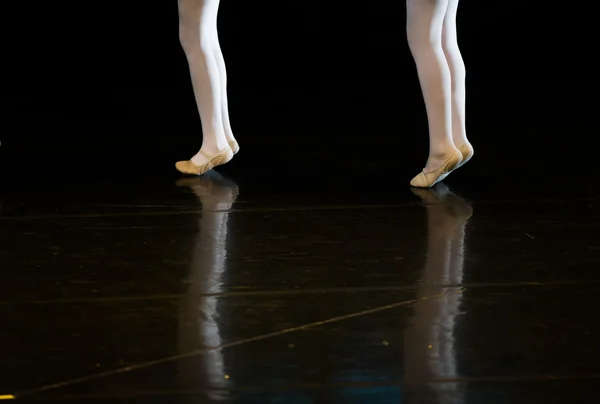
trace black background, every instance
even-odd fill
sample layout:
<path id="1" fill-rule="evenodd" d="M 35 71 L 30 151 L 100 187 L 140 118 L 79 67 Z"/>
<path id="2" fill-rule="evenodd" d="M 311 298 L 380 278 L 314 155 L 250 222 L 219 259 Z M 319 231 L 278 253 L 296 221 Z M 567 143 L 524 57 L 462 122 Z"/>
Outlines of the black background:
<path id="1" fill-rule="evenodd" d="M 46 3 L 19 2 L 5 8 L 5 80 L 1 96 L 4 127 L 2 136 L 4 156 L 9 148 L 16 154 L 67 146 L 79 150 L 142 148 L 170 159 L 186 157 L 199 146 L 200 126 L 194 102 L 185 57 L 179 44 L 176 0 L 136 1 Z M 402 142 L 426 143 L 427 137 L 407 134 L 406 128 L 424 128 L 426 121 L 417 76 L 406 42 L 404 1 L 351 2 L 332 0 L 318 2 L 222 0 L 219 18 L 220 37 L 228 68 L 231 117 L 234 130 L 241 144 L 262 144 L 288 137 L 293 143 L 326 134 L 355 142 L 365 142 L 365 130 L 380 138 L 402 137 Z M 597 78 L 592 25 L 586 24 L 594 12 L 544 1 L 462 0 L 459 12 L 459 39 L 468 71 L 468 116 L 470 133 L 477 138 L 487 129 L 535 127 L 538 134 L 529 133 L 531 143 L 566 140 L 560 132 L 544 133 L 544 128 L 589 128 L 571 136 L 586 136 L 595 124 Z M 506 131 L 506 142 L 523 141 L 522 136 Z"/>

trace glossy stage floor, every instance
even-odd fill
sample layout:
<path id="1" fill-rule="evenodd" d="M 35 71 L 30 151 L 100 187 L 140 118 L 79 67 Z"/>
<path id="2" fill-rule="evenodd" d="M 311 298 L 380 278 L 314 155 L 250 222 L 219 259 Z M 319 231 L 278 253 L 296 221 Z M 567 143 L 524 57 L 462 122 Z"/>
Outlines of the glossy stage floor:
<path id="1" fill-rule="evenodd" d="M 36 152 L 35 161 L 47 163 L 3 176 L 0 232 L 2 272 L 0 396 L 43 402 L 244 403 L 592 403 L 600 399 L 599 336 L 600 198 L 594 159 L 584 159 L 576 166 L 560 142 L 545 145 L 544 153 L 531 153 L 533 146 L 512 147 L 514 139 L 559 138 L 564 129 L 515 126 L 509 130 L 492 122 L 471 132 L 477 156 L 434 190 L 410 190 L 408 180 L 420 169 L 424 156 L 403 145 L 406 129 L 394 128 L 369 135 L 370 153 L 360 141 L 344 144 L 345 133 L 332 131 L 315 146 L 298 135 L 253 138 L 251 134 L 240 133 L 241 152 L 231 164 L 200 178 L 181 178 L 172 170 L 176 152 L 154 149 L 139 159 L 133 146 L 101 148 L 83 155 L 68 149 L 67 143 Z M 2 142 L 4 167 L 17 167 L 27 149 L 9 153 Z M 559 155 L 564 166 L 550 163 Z"/>

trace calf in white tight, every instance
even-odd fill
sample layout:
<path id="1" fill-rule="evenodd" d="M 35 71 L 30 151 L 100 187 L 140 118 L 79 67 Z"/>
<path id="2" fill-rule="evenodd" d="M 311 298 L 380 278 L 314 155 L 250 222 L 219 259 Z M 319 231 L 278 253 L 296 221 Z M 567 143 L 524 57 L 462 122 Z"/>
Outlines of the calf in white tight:
<path id="1" fill-rule="evenodd" d="M 180 36 L 180 40 L 188 62 L 194 94 L 202 125 L 202 144 L 199 152 L 189 160 L 177 162 L 176 169 L 186 174 L 201 175 L 218 165 L 227 163 L 239 149 L 238 145 L 233 135 L 229 119 L 227 96 L 227 79 L 225 63 L 218 39 L 217 24 L 217 17 L 220 0 L 178 0 Z"/>
<path id="2" fill-rule="evenodd" d="M 415 62 L 426 108 L 428 120 L 430 141 L 429 156 L 424 170 L 411 181 L 411 186 L 427 188 L 444 179 L 448 174 L 468 161 L 474 154 L 473 149 L 466 136 L 465 121 L 465 81 L 466 71 L 457 41 L 456 19 L 459 0 L 406 0 L 407 8 L 407 35 L 409 46 Z"/>

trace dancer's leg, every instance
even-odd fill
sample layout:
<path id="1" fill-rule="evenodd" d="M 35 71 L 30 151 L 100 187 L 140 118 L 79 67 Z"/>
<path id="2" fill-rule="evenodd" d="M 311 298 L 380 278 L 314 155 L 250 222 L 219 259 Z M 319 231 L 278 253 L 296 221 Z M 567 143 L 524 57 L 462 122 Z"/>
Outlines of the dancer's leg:
<path id="1" fill-rule="evenodd" d="M 459 149 L 464 145 L 469 143 L 466 136 L 466 115 L 465 111 L 466 95 L 466 89 L 465 85 L 466 75 L 465 65 L 458 45 L 457 36 L 457 27 L 456 22 L 459 0 L 449 0 L 447 11 L 444 19 L 442 37 L 442 43 L 445 56 L 451 73 L 452 93 L 451 103 L 452 107 L 452 138 L 455 145 Z"/>
<path id="2" fill-rule="evenodd" d="M 217 18 L 219 3 L 217 0 L 216 6 L 213 12 L 215 13 L 214 22 L 214 26 L 211 31 L 211 45 L 214 57 L 216 61 L 219 75 L 221 94 L 221 111 L 224 131 L 226 138 L 229 143 L 234 142 L 235 140 L 231 126 L 229 115 L 228 99 L 227 92 L 227 75 L 225 62 L 218 38 Z"/>
<path id="3" fill-rule="evenodd" d="M 191 158 L 191 162 L 197 166 L 203 166 L 210 157 L 229 147 L 223 126 L 221 84 L 218 66 L 213 50 L 212 41 L 216 27 L 216 18 L 219 0 L 178 0 L 180 24 L 180 39 L 188 61 L 196 101 L 201 119 L 203 136 L 201 151 Z"/>
<path id="4" fill-rule="evenodd" d="M 456 151 L 452 138 L 451 78 L 450 70 L 442 46 L 442 30 L 449 0 L 407 0 L 407 33 L 408 41 L 417 69 L 427 113 L 429 126 L 430 146 L 429 156 L 426 167 L 426 171 L 432 171 L 441 167 L 452 153 Z"/>

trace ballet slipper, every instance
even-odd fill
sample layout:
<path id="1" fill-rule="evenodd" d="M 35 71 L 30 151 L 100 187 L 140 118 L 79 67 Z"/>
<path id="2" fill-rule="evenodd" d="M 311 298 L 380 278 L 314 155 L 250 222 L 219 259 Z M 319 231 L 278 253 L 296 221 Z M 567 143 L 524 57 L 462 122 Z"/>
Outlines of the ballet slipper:
<path id="1" fill-rule="evenodd" d="M 217 166 L 225 164 L 233 158 L 234 152 L 229 146 L 211 157 L 202 151 L 198 152 L 205 157 L 207 161 L 200 166 L 195 165 L 191 160 L 181 161 L 177 162 L 175 166 L 178 171 L 184 174 L 193 175 L 202 175 Z"/>
<path id="2" fill-rule="evenodd" d="M 470 143 L 466 142 L 458 148 L 462 155 L 462 161 L 457 165 L 456 169 L 462 166 L 468 162 L 474 155 L 474 149 L 472 145 Z"/>
<path id="3" fill-rule="evenodd" d="M 412 179 L 410 183 L 411 186 L 419 188 L 429 188 L 443 180 L 459 165 L 462 160 L 462 154 L 458 149 L 454 149 L 449 155 L 442 165 L 437 169 L 430 171 L 426 171 L 424 170 Z"/>
<path id="4" fill-rule="evenodd" d="M 234 155 L 238 153 L 240 148 L 238 143 L 236 140 L 232 140 L 228 142 L 229 146 L 231 149 Z"/>

